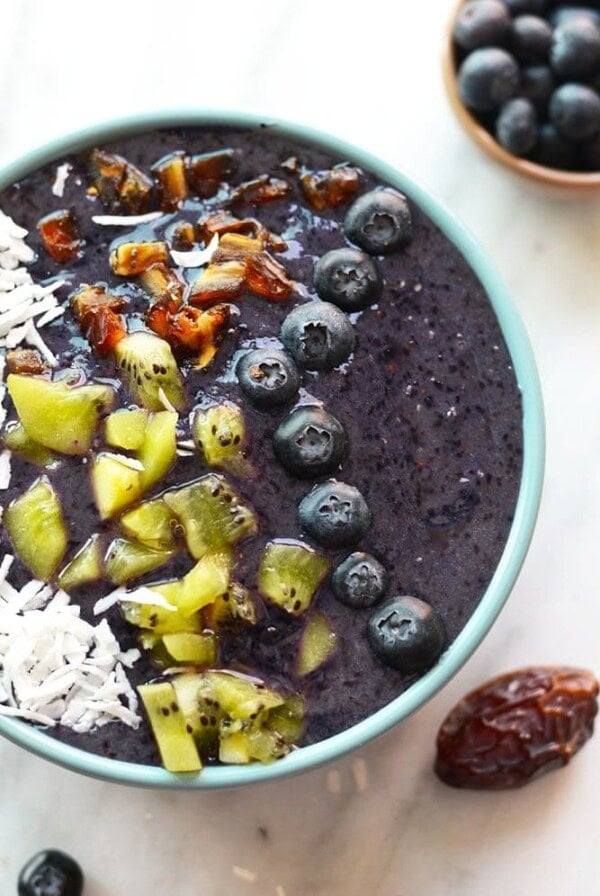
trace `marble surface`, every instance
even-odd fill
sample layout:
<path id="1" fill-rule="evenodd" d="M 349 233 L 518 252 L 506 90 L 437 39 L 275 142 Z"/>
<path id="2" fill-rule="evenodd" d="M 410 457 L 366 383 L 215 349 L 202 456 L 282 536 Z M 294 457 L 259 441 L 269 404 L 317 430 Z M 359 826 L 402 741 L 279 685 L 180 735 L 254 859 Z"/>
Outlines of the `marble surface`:
<path id="1" fill-rule="evenodd" d="M 540 367 L 548 418 L 547 479 L 534 543 L 510 602 L 482 647 L 445 691 L 406 723 L 359 754 L 301 778 L 235 792 L 198 794 L 135 791 L 88 780 L 54 767 L 5 742 L 0 743 L 0 893 L 13 896 L 18 867 L 34 851 L 52 844 L 78 856 L 89 875 L 86 896 L 244 896 L 532 896 L 584 896 L 597 893 L 600 849 L 600 736 L 586 747 L 570 767 L 517 792 L 494 795 L 452 791 L 432 775 L 432 745 L 439 722 L 461 693 L 487 677 L 523 664 L 565 662 L 599 668 L 600 607 L 597 566 L 600 531 L 600 351 L 600 204 L 595 199 L 557 197 L 500 169 L 471 145 L 451 116 L 442 88 L 439 61 L 450 0 L 392 4 L 377 0 L 360 7 L 334 2 L 275 0 L 205 4 L 186 2 L 164 6 L 108 0 L 92 7 L 66 0 L 3 0 L 0 69 L 0 164 L 38 142 L 96 120 L 151 108 L 194 105 L 248 109 L 317 125 L 376 152 L 411 174 L 452 208 L 480 238 L 511 288 L 528 327 Z"/>

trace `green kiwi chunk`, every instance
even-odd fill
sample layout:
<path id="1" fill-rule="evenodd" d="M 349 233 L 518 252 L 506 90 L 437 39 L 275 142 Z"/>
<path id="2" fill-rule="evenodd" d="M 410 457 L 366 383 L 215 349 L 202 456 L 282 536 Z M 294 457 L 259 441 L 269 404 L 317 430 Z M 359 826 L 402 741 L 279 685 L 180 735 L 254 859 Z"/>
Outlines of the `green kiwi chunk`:
<path id="1" fill-rule="evenodd" d="M 112 517 L 129 505 L 135 502 L 143 492 L 141 463 L 125 456 L 105 452 L 101 452 L 93 458 L 91 469 L 91 479 L 97 508 L 102 519 L 107 519 Z"/>
<path id="2" fill-rule="evenodd" d="M 47 469 L 51 469 L 59 465 L 60 461 L 53 452 L 31 439 L 21 423 L 17 422 L 8 424 L 3 440 L 6 448 L 20 455 L 29 462 Z"/>
<path id="3" fill-rule="evenodd" d="M 217 639 L 213 632 L 196 633 L 186 632 L 163 634 L 162 642 L 172 660 L 176 662 L 194 666 L 207 667 L 214 666 L 217 661 Z"/>
<path id="4" fill-rule="evenodd" d="M 257 609 L 256 604 L 249 591 L 239 583 L 233 581 L 224 593 L 218 596 L 216 600 L 205 609 L 205 617 L 208 625 L 213 629 L 217 630 L 221 627 L 239 622 L 255 625 L 257 621 Z"/>
<path id="5" fill-rule="evenodd" d="M 255 514 L 249 506 L 245 505 L 223 476 L 214 473 L 210 473 L 197 480 L 182 487 L 163 493 L 164 500 L 182 524 L 188 548 L 193 557 L 197 559 L 211 551 L 218 551 L 225 547 L 232 546 L 241 540 L 255 534 L 257 530 L 257 522 Z"/>
<path id="6" fill-rule="evenodd" d="M 214 602 L 218 596 L 226 592 L 228 588 L 232 558 L 228 552 L 223 551 L 216 553 L 207 554 L 198 561 L 186 575 L 179 579 L 150 586 L 150 590 L 159 594 L 182 614 L 187 617 L 196 613 L 204 607 Z"/>
<path id="7" fill-rule="evenodd" d="M 260 564 L 258 582 L 260 592 L 270 601 L 294 616 L 301 615 L 309 606 L 320 584 L 326 575 L 330 565 L 328 559 L 305 544 L 279 541 L 271 541 L 266 546 Z"/>
<path id="8" fill-rule="evenodd" d="M 138 453 L 138 457 L 144 468 L 142 475 L 142 487 L 145 491 L 155 484 L 161 481 L 176 460 L 176 428 L 178 417 L 177 413 L 165 410 L 153 413 L 147 423 L 141 447 Z"/>
<path id="9" fill-rule="evenodd" d="M 185 399 L 181 374 L 169 344 L 154 334 L 139 330 L 120 340 L 115 349 L 116 360 L 133 400 L 152 411 L 162 411 L 165 405 L 161 392 L 170 404 L 178 410 L 182 409 L 185 403 Z"/>
<path id="10" fill-rule="evenodd" d="M 153 570 L 167 562 L 172 556 L 172 551 L 161 551 L 121 538 L 117 538 L 110 544 L 105 561 L 105 575 L 113 584 L 123 584 Z"/>
<path id="11" fill-rule="evenodd" d="M 58 578 L 58 586 L 68 592 L 72 589 L 86 583 L 99 580 L 103 573 L 103 560 L 101 536 L 96 533 L 91 536 L 62 571 Z"/>
<path id="12" fill-rule="evenodd" d="M 306 676 L 320 667 L 329 658 L 336 648 L 337 636 L 324 614 L 316 612 L 308 619 L 300 641 L 296 668 L 298 676 Z"/>
<path id="13" fill-rule="evenodd" d="M 48 581 L 52 578 L 64 556 L 68 545 L 68 537 L 59 499 L 46 476 L 42 476 L 34 482 L 24 494 L 12 501 L 4 513 L 3 523 L 19 558 L 37 578 Z"/>
<path id="14" fill-rule="evenodd" d="M 142 503 L 122 515 L 119 521 L 120 528 L 127 537 L 156 550 L 174 550 L 177 545 L 176 533 L 180 525 L 177 519 L 161 497 Z"/>
<path id="15" fill-rule="evenodd" d="M 105 420 L 105 439 L 108 445 L 125 450 L 136 451 L 142 447 L 149 415 L 145 409 L 137 408 L 122 408 L 110 414 Z"/>
<path id="16" fill-rule="evenodd" d="M 149 603 L 141 603 L 129 601 L 125 598 L 120 604 L 121 610 L 126 620 L 131 624 L 157 636 L 167 633 L 186 631 L 195 632 L 201 631 L 200 619 L 196 616 L 186 617 L 175 608 L 171 609 Z"/>
<path id="17" fill-rule="evenodd" d="M 241 408 L 230 402 L 223 402 L 204 409 L 197 409 L 194 415 L 192 429 L 194 439 L 208 466 L 222 468 L 233 474 L 247 478 L 254 476 L 253 467 L 244 455 L 247 440 L 244 420 Z"/>
<path id="18" fill-rule="evenodd" d="M 172 772 L 196 772 L 201 770 L 202 765 L 193 735 L 188 730 L 184 715 L 179 705 L 174 687 L 169 682 L 140 685 L 138 691 L 142 701 L 158 747 L 164 768 Z"/>

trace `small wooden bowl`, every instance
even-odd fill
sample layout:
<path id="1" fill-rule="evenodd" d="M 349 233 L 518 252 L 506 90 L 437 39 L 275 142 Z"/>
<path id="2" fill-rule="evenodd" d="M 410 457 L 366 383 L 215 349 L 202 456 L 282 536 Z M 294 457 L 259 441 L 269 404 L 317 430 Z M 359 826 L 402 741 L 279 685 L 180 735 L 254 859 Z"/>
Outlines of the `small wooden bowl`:
<path id="1" fill-rule="evenodd" d="M 490 156 L 515 172 L 543 184 L 582 191 L 593 191 L 600 190 L 600 172 L 573 172 L 550 168 L 513 155 L 500 146 L 489 132 L 480 124 L 463 103 L 459 95 L 456 74 L 456 59 L 453 35 L 456 18 L 465 1 L 459 0 L 455 7 L 447 28 L 443 62 L 443 73 L 446 90 L 453 110 L 458 120 L 470 137 Z"/>

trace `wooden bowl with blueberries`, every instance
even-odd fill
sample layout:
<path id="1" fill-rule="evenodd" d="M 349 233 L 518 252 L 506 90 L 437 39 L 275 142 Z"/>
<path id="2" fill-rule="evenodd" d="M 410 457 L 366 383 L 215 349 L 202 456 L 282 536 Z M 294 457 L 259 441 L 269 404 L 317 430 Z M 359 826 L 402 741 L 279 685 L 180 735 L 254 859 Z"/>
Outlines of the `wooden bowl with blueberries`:
<path id="1" fill-rule="evenodd" d="M 473 139 L 491 156 L 516 172 L 546 184 L 583 190 L 600 188 L 600 0 L 575 3 L 568 0 L 460 0 L 451 19 L 444 62 L 445 83 L 452 106 L 460 122 Z"/>

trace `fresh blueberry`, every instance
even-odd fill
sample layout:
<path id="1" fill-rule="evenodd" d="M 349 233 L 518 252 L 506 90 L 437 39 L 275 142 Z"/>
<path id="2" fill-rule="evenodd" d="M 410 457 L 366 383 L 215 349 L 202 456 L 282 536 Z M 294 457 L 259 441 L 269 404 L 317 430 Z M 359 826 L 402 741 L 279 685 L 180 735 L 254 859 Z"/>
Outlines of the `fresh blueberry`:
<path id="1" fill-rule="evenodd" d="M 529 100 L 522 98 L 517 98 L 508 101 L 501 109 L 496 123 L 496 136 L 499 143 L 509 152 L 517 156 L 526 156 L 533 148 L 537 139 L 537 125 L 535 108 Z"/>
<path id="2" fill-rule="evenodd" d="M 590 88 L 576 83 L 569 83 L 561 86 L 554 93 L 550 101 L 549 110 L 550 121 L 554 124 L 562 137 L 575 141 L 584 141 L 594 136 L 600 129 L 600 96 Z"/>
<path id="3" fill-rule="evenodd" d="M 332 576 L 332 589 L 339 601 L 352 608 L 357 609 L 372 607 L 380 601 L 386 591 L 388 583 L 388 574 L 384 566 L 373 556 L 364 552 L 354 552 L 344 559 L 335 569 Z"/>
<path id="4" fill-rule="evenodd" d="M 69 855 L 57 850 L 46 850 L 33 856 L 21 871 L 18 881 L 18 896 L 81 896 L 83 885 L 83 875 L 80 867 Z"/>
<path id="5" fill-rule="evenodd" d="M 408 201 L 404 195 L 390 188 L 377 188 L 357 198 L 350 207 L 345 217 L 344 226 L 347 237 L 355 244 L 369 253 L 376 255 L 389 253 L 408 244 L 412 238 L 412 220 Z"/>
<path id="6" fill-rule="evenodd" d="M 501 0 L 473 0 L 461 7 L 456 19 L 454 30 L 454 39 L 460 48 L 467 51 L 482 47 L 503 45 L 508 37 L 511 24 L 511 18 L 506 6 Z"/>
<path id="7" fill-rule="evenodd" d="M 346 453 L 347 443 L 345 429 L 336 417 L 317 406 L 302 406 L 295 409 L 280 423 L 273 436 L 274 451 L 280 463 L 291 475 L 300 478 L 314 478 L 331 473 L 340 465 Z"/>
<path id="8" fill-rule="evenodd" d="M 253 403 L 260 406 L 277 406 L 287 403 L 296 395 L 300 384 L 300 378 L 296 365 L 290 356 L 284 352 L 276 349 L 261 349 L 251 350 L 242 356 L 236 365 L 236 373 L 240 387 L 248 399 Z"/>
<path id="9" fill-rule="evenodd" d="M 446 642 L 446 634 L 444 624 L 440 614 L 427 603 L 411 596 L 398 596 L 392 598 L 374 612 L 369 621 L 367 630 L 369 643 L 374 653 L 384 664 L 407 674 L 419 672 L 433 665 L 442 653 Z"/>
<path id="10" fill-rule="evenodd" d="M 539 128 L 537 144 L 532 155 L 532 160 L 547 167 L 563 170 L 575 170 L 578 166 L 578 156 L 577 145 L 563 138 L 552 124 L 546 123 Z"/>
<path id="11" fill-rule="evenodd" d="M 517 93 L 519 85 L 519 67 L 514 57 L 501 48 L 482 48 L 474 51 L 464 60 L 458 72 L 458 88 L 461 99 L 467 107 L 480 112 L 491 110 L 501 105 Z"/>
<path id="12" fill-rule="evenodd" d="M 563 6 L 554 10 L 549 17 L 549 22 L 552 27 L 555 28 L 578 16 L 586 16 L 598 25 L 600 25 L 600 11 L 586 6 Z"/>
<path id="13" fill-rule="evenodd" d="M 513 16 L 530 13 L 539 15 L 543 13 L 547 5 L 547 0 L 503 0 Z"/>
<path id="14" fill-rule="evenodd" d="M 580 158 L 582 170 L 600 172 L 600 133 L 589 141 L 587 141 L 581 145 L 581 156 Z"/>
<path id="15" fill-rule="evenodd" d="M 280 334 L 283 343 L 294 359 L 301 367 L 311 370 L 330 370 L 346 360 L 353 350 L 355 342 L 354 328 L 345 314 L 333 304 L 315 300 L 299 306 L 292 310 L 283 321 Z"/>
<path id="16" fill-rule="evenodd" d="M 600 71 L 600 27 L 587 16 L 574 16 L 563 23 L 554 30 L 550 55 L 551 66 L 561 79 L 565 81 L 578 81 L 592 77 Z"/>
<path id="17" fill-rule="evenodd" d="M 314 286 L 320 298 L 331 302 L 347 312 L 358 311 L 365 308 L 378 300 L 382 291 L 382 281 L 374 262 L 369 256 L 359 250 L 347 247 L 329 251 L 321 257 L 315 266 L 314 279 Z"/>
<path id="18" fill-rule="evenodd" d="M 547 61 L 552 43 L 552 30 L 547 21 L 537 16 L 529 15 L 517 16 L 512 25 L 510 44 L 512 52 L 519 61 L 526 64 L 541 63 Z"/>
<path id="19" fill-rule="evenodd" d="M 545 113 L 547 109 L 550 98 L 556 87 L 556 83 L 551 69 L 547 66 L 530 66 L 522 69 L 521 76 L 521 80 L 520 95 L 532 102 L 537 111 L 545 117 Z"/>
<path id="20" fill-rule="evenodd" d="M 299 516 L 302 527 L 313 539 L 325 547 L 338 548 L 352 545 L 363 537 L 371 524 L 371 514 L 364 498 L 357 488 L 335 480 L 330 480 L 316 486 L 301 501 L 299 507 Z"/>

